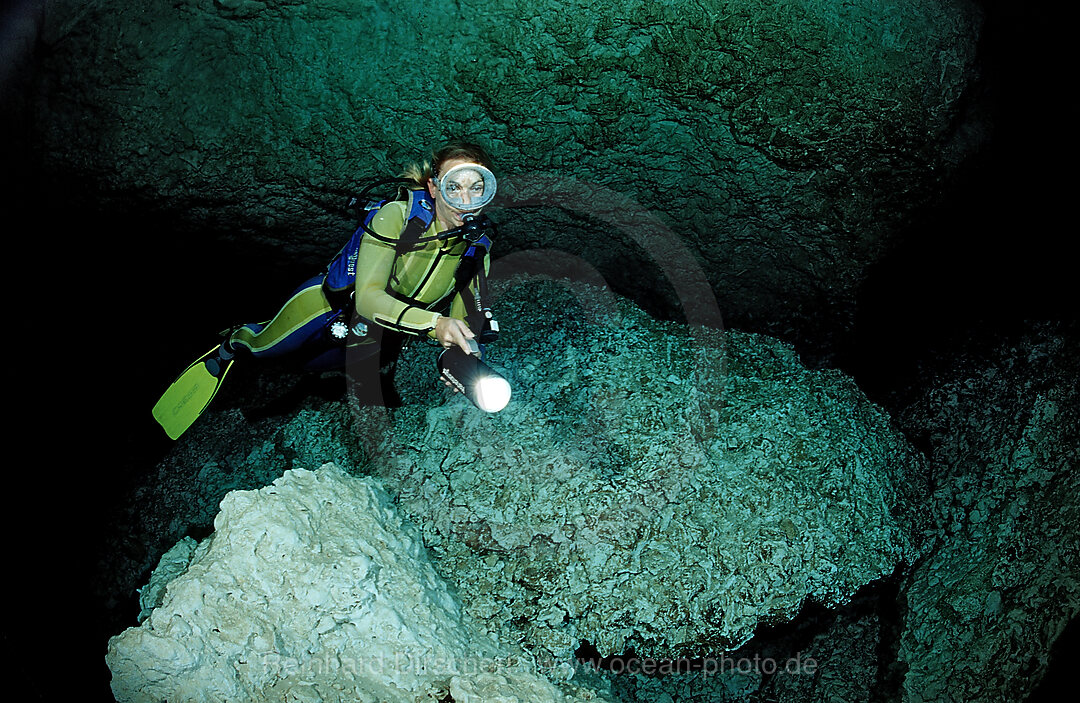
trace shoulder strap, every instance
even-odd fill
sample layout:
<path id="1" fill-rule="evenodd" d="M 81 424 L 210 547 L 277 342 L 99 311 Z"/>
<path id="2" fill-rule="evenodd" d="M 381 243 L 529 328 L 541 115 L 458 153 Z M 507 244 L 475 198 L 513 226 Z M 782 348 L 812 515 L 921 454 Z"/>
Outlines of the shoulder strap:
<path id="1" fill-rule="evenodd" d="M 384 237 L 373 231 L 370 226 L 379 209 L 392 200 L 390 199 L 369 203 L 365 208 L 364 215 L 360 226 L 327 267 L 324 287 L 331 292 L 337 292 L 350 290 L 355 281 L 360 246 L 364 236 L 369 235 L 388 243 L 392 243 L 399 254 L 414 247 L 434 220 L 435 215 L 433 202 L 425 189 L 414 189 L 400 194 L 405 196 L 405 221 L 402 229 L 395 238 Z"/>
<path id="2" fill-rule="evenodd" d="M 435 217 L 434 203 L 426 189 L 415 189 L 408 191 L 406 206 L 405 224 L 398 238 L 397 248 L 399 253 L 414 247 L 433 222 Z"/>

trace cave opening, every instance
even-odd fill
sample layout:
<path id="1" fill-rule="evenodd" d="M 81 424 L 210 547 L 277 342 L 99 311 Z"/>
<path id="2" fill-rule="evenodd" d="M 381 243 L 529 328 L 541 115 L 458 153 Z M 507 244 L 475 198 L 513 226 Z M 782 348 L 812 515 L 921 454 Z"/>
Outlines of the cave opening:
<path id="1" fill-rule="evenodd" d="M 74 470 L 68 478 L 76 492 L 101 502 L 75 513 L 86 541 L 101 533 L 105 505 L 169 452 L 171 445 L 150 423 L 147 411 L 163 382 L 201 350 L 207 336 L 243 318 L 273 313 L 273 306 L 310 271 L 309 261 L 286 260 L 270 252 L 248 250 L 232 230 L 194 231 L 136 193 L 89 208 L 71 194 L 95 191 L 94 178 L 38 172 L 33 144 L 16 138 L 5 143 L 4 195 L 19 237 L 42 247 L 39 256 L 20 265 L 40 289 L 66 289 L 33 320 L 49 375 L 59 378 L 57 391 L 36 391 L 43 427 L 59 423 L 56 406 L 92 406 L 92 397 L 75 379 L 100 377 L 92 369 L 120 370 L 123 388 L 99 416 L 81 421 L 88 428 L 98 424 L 123 430 L 91 431 L 83 444 L 107 456 L 107 470 Z M 1071 202 L 1072 181 L 1065 170 L 1074 161 L 1075 143 L 1046 140 L 1046 130 L 1033 128 L 1028 111 L 1064 92 L 1046 65 L 1060 63 L 1068 42 L 1045 39 L 1059 18 L 1039 14 L 1037 20 L 1004 2 L 988 2 L 994 11 L 984 41 L 1002 79 L 994 86 L 999 136 L 963 173 L 943 204 L 915 215 L 896 250 L 869 271 L 855 310 L 853 329 L 825 340 L 815 336 L 787 338 L 812 363 L 818 356 L 850 373 L 872 399 L 895 411 L 903 407 L 935 373 L 947 370 L 959 352 L 990 348 L 1025 331 L 1030 319 L 1063 319 L 1063 334 L 1078 336 L 1071 299 L 1070 216 L 1062 218 L 1060 204 Z M 1075 617 L 1055 644 L 1047 678 L 1030 700 L 1049 699 L 1055 682 L 1067 677 L 1068 656 L 1076 649 L 1077 627 Z M 129 621 L 130 602 L 109 604 L 102 622 L 89 617 L 93 651 Z M 61 247 L 93 281 L 57 282 L 42 271 Z M 609 670 L 642 661 L 632 652 L 605 659 L 583 642 L 577 659 Z M 152 281 L 160 257 L 173 257 L 170 268 L 187 272 L 188 281 Z M 335 391 L 304 388 L 268 413 L 281 412 L 313 393 Z M 1019 45 L 1007 26 L 1018 19 L 1035 24 Z M 1073 116 L 1076 109 L 1052 104 L 1039 107 L 1042 115 Z M 10 123 L 5 113 L 4 131 L 14 135 L 31 131 L 28 125 Z M 87 311 L 85 292 L 92 287 L 101 304 Z M 138 243 L 120 252 L 103 244 L 109 240 Z M 169 245 L 176 238 L 198 244 L 181 248 Z M 670 308 L 655 306 L 656 316 L 671 315 Z M 240 277 L 243 284 L 216 285 Z"/>

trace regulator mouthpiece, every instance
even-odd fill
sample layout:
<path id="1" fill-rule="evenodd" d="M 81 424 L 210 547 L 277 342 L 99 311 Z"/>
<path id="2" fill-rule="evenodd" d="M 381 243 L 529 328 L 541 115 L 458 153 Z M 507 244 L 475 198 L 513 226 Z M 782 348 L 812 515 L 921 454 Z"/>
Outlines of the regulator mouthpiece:
<path id="1" fill-rule="evenodd" d="M 433 178 L 443 197 L 450 206 L 460 211 L 475 212 L 489 204 L 495 196 L 497 185 L 494 174 L 487 168 L 478 164 L 469 163 L 456 166 L 440 176 Z"/>

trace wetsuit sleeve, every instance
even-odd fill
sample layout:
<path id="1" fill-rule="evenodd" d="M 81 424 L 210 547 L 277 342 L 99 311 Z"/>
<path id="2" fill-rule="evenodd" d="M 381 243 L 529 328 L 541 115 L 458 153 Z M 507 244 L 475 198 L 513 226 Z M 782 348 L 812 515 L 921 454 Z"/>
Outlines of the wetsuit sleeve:
<path id="1" fill-rule="evenodd" d="M 360 315 L 384 327 L 412 334 L 424 334 L 433 329 L 440 314 L 410 305 L 386 293 L 397 254 L 393 245 L 370 236 L 365 236 L 361 244 L 358 259 L 360 266 L 357 272 L 355 293 L 356 309 Z M 403 202 L 394 201 L 383 206 L 372 220 L 371 229 L 382 236 L 396 239 L 403 230 L 405 215 Z"/>

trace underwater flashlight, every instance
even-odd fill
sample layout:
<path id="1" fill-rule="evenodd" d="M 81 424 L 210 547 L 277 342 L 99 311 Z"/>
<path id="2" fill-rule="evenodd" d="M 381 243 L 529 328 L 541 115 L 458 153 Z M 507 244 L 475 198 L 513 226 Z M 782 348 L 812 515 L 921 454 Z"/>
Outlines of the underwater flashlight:
<path id="1" fill-rule="evenodd" d="M 493 370 L 479 358 L 479 348 L 473 340 L 468 341 L 476 350 L 476 354 L 468 354 L 456 345 L 441 352 L 437 362 L 440 375 L 465 395 L 478 408 L 487 412 L 498 412 L 508 404 L 511 396 L 511 389 L 507 380 Z"/>
<path id="2" fill-rule="evenodd" d="M 454 208 L 461 211 L 477 211 L 489 204 L 495 196 L 497 185 L 494 174 L 487 168 L 479 164 L 467 163 L 456 166 L 434 180 L 446 202 Z"/>

